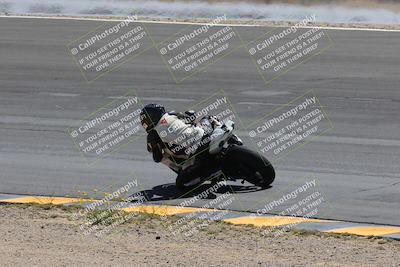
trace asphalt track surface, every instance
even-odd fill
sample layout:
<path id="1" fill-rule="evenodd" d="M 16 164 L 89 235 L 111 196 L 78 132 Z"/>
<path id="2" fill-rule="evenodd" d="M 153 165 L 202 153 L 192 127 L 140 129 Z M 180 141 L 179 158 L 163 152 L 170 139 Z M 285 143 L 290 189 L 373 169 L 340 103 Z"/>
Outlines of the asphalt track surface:
<path id="1" fill-rule="evenodd" d="M 277 178 L 272 188 L 260 191 L 241 183 L 234 183 L 235 200 L 229 208 L 236 210 L 256 210 L 312 178 L 316 179 L 326 200 L 319 209 L 317 217 L 353 221 L 400 225 L 400 150 L 399 125 L 400 101 L 399 81 L 400 73 L 399 32 L 328 30 L 334 44 L 330 49 L 268 84 L 263 82 L 246 52 L 237 51 L 181 84 L 175 83 L 154 48 L 89 85 L 84 79 L 66 49 L 66 44 L 77 37 L 86 33 L 102 23 L 97 21 L 61 20 L 14 18 L 0 18 L 0 193 L 66 196 L 96 190 L 108 192 L 125 184 L 135 175 L 141 187 L 151 196 L 155 203 L 179 203 L 178 200 L 165 200 L 175 195 L 173 184 L 175 175 L 164 166 L 153 163 L 145 148 L 145 136 L 141 137 L 115 153 L 98 160 L 94 164 L 86 165 L 65 130 L 78 122 L 88 114 L 131 89 L 135 89 L 145 102 L 157 101 L 171 109 L 182 110 L 222 89 L 226 91 L 244 124 L 249 124 L 311 89 L 315 91 L 335 127 L 275 164 Z M 155 41 L 164 39 L 182 29 L 183 25 L 165 24 L 146 24 Z M 256 37 L 267 29 L 238 27 L 238 31 Z M 201 207 L 203 201 L 194 204 Z"/>

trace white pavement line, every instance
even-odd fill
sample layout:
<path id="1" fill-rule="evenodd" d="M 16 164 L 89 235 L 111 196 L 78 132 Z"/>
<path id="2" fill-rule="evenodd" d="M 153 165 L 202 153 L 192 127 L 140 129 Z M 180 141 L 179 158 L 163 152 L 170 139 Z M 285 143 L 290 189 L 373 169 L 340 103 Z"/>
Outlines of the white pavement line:
<path id="1" fill-rule="evenodd" d="M 80 95 L 81 94 L 67 93 L 50 93 L 48 94 L 53 96 L 68 97 L 75 97 Z"/>
<path id="2" fill-rule="evenodd" d="M 367 138 L 349 137 L 327 136 L 312 136 L 314 137 L 306 142 L 323 143 L 339 144 L 358 145 L 374 145 L 381 146 L 396 147 L 400 147 L 400 140 L 390 139 L 383 139 Z M 239 131 L 235 131 L 240 135 L 238 136 L 244 136 L 248 135 L 248 132 L 241 130 L 237 130 Z M 268 133 L 265 133 L 257 135 L 257 137 L 261 138 L 269 136 L 268 135 Z"/>
<path id="3" fill-rule="evenodd" d="M 154 97 L 142 97 L 139 99 L 143 100 L 159 102 L 159 101 L 174 102 L 191 102 L 195 101 L 194 99 L 176 98 L 155 97 Z M 110 96 L 106 98 L 113 99 L 127 99 L 130 97 L 126 96 Z"/>
<path id="4" fill-rule="evenodd" d="M 283 104 L 271 103 L 259 102 L 245 101 L 243 102 L 239 102 L 236 104 L 241 105 L 256 105 L 271 106 L 290 107 L 294 107 L 298 105 L 291 105 Z M 324 108 L 326 108 L 329 106 L 327 106 L 316 105 L 312 107 Z"/>

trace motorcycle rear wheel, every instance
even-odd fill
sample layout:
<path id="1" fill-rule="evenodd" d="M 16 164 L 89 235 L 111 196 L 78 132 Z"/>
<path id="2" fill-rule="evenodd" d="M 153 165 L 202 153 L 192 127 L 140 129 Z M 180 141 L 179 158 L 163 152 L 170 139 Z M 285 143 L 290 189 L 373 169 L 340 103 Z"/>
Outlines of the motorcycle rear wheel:
<path id="1" fill-rule="evenodd" d="M 275 171 L 272 165 L 266 158 L 259 154 L 243 146 L 236 146 L 234 145 L 229 148 L 224 159 L 223 164 L 223 170 L 226 175 L 231 176 L 238 176 L 234 178 L 244 179 L 252 184 L 265 188 L 272 184 L 275 178 Z"/>

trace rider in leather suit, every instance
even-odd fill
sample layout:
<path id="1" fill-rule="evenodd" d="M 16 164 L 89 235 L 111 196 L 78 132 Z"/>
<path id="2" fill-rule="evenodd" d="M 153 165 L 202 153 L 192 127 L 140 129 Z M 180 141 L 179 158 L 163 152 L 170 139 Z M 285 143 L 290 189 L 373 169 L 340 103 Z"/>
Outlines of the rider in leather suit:
<path id="1" fill-rule="evenodd" d="M 142 125 L 148 134 L 147 137 L 147 150 L 152 153 L 154 161 L 158 163 L 169 158 L 173 158 L 176 163 L 181 163 L 193 156 L 196 156 L 195 164 L 178 175 L 176 182 L 178 188 L 182 188 L 182 183 L 186 182 L 192 177 L 201 175 L 205 168 L 200 168 L 200 162 L 205 162 L 207 153 L 203 152 L 205 147 L 208 146 L 207 138 L 212 132 L 215 127 L 219 123 L 216 119 L 209 116 L 202 118 L 199 123 L 195 123 L 195 114 L 192 110 L 184 113 L 166 112 L 163 106 L 156 104 L 148 104 L 142 110 L 140 116 Z"/>

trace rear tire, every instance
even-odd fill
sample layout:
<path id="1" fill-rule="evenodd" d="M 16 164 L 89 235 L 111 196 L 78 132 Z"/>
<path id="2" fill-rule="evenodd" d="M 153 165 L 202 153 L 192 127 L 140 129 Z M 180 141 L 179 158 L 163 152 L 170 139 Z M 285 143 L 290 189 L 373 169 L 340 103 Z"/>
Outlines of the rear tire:
<path id="1" fill-rule="evenodd" d="M 242 178 L 251 183 L 257 186 L 260 186 L 264 188 L 272 184 L 275 178 L 275 171 L 272 165 L 266 158 L 261 155 L 242 146 L 231 146 L 228 150 L 225 157 L 223 164 L 223 171 L 229 176 L 242 176 L 234 178 Z"/>

